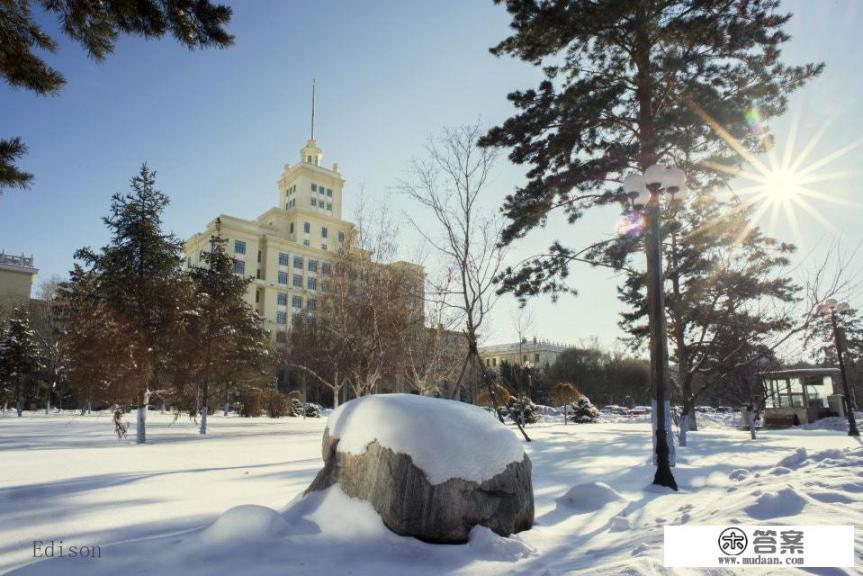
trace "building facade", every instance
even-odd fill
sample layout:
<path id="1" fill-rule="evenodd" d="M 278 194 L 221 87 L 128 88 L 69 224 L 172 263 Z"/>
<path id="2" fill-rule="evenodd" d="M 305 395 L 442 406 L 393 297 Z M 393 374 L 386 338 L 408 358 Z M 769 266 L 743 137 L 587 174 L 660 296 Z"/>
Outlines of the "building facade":
<path id="1" fill-rule="evenodd" d="M 33 256 L 27 257 L 23 255 L 17 256 L 0 252 L 0 308 L 9 308 L 29 302 L 33 285 L 39 270 L 34 266 Z"/>
<path id="2" fill-rule="evenodd" d="M 505 362 L 517 366 L 530 366 L 534 368 L 546 369 L 553 365 L 559 354 L 569 347 L 565 345 L 542 340 L 533 339 L 520 342 L 480 347 L 479 354 L 482 361 L 486 367 L 496 370 L 500 369 L 501 364 Z"/>
<path id="3" fill-rule="evenodd" d="M 294 317 L 304 311 L 313 313 L 321 296 L 322 279 L 331 272 L 334 258 L 350 239 L 355 226 L 342 218 L 344 181 L 337 163 L 328 168 L 323 166 L 323 151 L 312 137 L 301 150 L 299 161 L 292 165 L 286 164 L 278 181 L 279 204 L 252 221 L 223 214 L 211 221 L 203 231 L 190 237 L 185 243 L 186 267 L 204 266 L 203 255 L 210 250 L 211 237 L 217 234 L 227 241 L 226 250 L 235 259 L 235 273 L 252 278 L 246 298 L 263 318 L 272 343 L 278 347 L 286 346 L 288 330 Z M 403 261 L 391 265 L 412 267 L 422 278 L 423 268 Z"/>

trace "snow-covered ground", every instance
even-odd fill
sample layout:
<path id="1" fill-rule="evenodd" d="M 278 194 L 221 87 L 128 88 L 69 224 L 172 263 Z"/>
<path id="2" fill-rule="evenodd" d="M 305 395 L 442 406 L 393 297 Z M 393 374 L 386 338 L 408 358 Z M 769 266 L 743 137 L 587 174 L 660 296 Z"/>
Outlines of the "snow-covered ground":
<path id="1" fill-rule="evenodd" d="M 326 420 L 211 417 L 208 436 L 200 437 L 188 419 L 150 413 L 147 446 L 115 439 L 109 414 L 85 416 L 26 413 L 20 420 L 11 413 L 0 416 L 0 571 L 24 574 L 196 575 L 345 574 L 403 575 L 476 574 L 703 574 L 702 570 L 662 568 L 663 524 L 855 524 L 857 569 L 863 564 L 863 443 L 845 435 L 841 426 L 761 432 L 758 441 L 749 441 L 748 434 L 717 422 L 689 435 L 689 447 L 679 449 L 675 475 L 682 489 L 677 494 L 651 488 L 649 422 L 633 420 L 586 425 L 544 423 L 527 428 L 535 441 L 526 446 L 533 463 L 536 527 L 513 538 L 501 538 L 484 529 L 475 529 L 469 545 L 437 546 L 390 534 L 367 504 L 348 498 L 335 487 L 292 504 L 321 466 L 321 437 Z M 64 558 L 34 562 L 33 540 L 70 546 L 101 546 L 100 559 Z M 857 574 L 850 568 L 829 574 Z M 713 569 L 710 574 L 731 574 L 729 570 Z M 784 566 L 774 574 L 791 573 Z"/>

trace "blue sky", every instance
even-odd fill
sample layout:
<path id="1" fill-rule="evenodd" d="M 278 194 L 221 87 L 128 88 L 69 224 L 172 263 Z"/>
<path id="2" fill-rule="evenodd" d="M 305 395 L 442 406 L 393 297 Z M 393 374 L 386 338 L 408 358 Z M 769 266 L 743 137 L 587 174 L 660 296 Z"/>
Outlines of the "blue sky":
<path id="1" fill-rule="evenodd" d="M 199 230 L 219 212 L 251 218 L 277 203 L 276 181 L 285 162 L 294 163 L 309 133 L 310 79 L 318 80 L 318 140 L 325 152 L 325 164 L 337 161 L 347 181 L 345 216 L 349 216 L 362 188 L 371 202 L 390 206 L 396 216 L 412 206 L 393 189 L 413 156 L 420 155 L 425 138 L 445 127 L 481 120 L 490 124 L 504 120 L 512 111 L 505 97 L 510 90 L 535 85 L 538 71 L 520 62 L 492 57 L 487 50 L 509 32 L 506 10 L 487 1 L 273 1 L 233 2 L 236 45 L 228 49 L 189 52 L 171 40 L 120 39 L 114 54 L 102 63 L 92 62 L 81 48 L 60 37 L 60 51 L 46 58 L 69 79 L 59 96 L 43 97 L 2 86 L 0 93 L 4 137 L 21 135 L 31 149 L 21 164 L 37 176 L 30 191 L 8 191 L 0 197 L 0 247 L 8 252 L 34 254 L 42 279 L 68 271 L 76 247 L 103 245 L 107 237 L 101 221 L 112 193 L 124 190 L 143 160 L 157 170 L 159 187 L 172 197 L 165 224 L 181 238 Z M 789 116 L 771 124 L 782 149 L 795 115 L 799 117 L 796 150 L 822 130 L 811 156 L 814 160 L 861 138 L 861 4 L 853 1 L 786 2 L 796 15 L 788 29 L 793 38 L 784 51 L 787 62 L 826 61 L 826 74 L 793 98 Z M 544 298 L 533 302 L 536 336 L 574 343 L 595 337 L 610 347 L 619 335 L 614 275 L 606 271 L 580 268 L 570 276 L 580 295 L 562 298 L 556 305 Z M 794 273 L 802 276 L 837 238 L 848 251 L 863 241 L 863 188 L 857 175 L 815 185 L 820 192 L 846 200 L 846 204 L 815 202 L 828 225 L 816 220 L 801 224 L 799 234 L 781 217 L 767 230 L 801 245 Z M 533 234 L 512 249 L 513 260 L 542 249 L 555 237 L 579 245 L 614 232 L 615 213 L 597 212 L 573 228 L 553 217 L 548 229 Z M 490 211 L 521 181 L 521 170 L 502 159 L 485 203 Z M 513 338 L 511 298 L 501 299 L 485 340 L 496 343 Z M 855 148 L 821 170 L 860 171 L 863 148 Z M 420 238 L 405 223 L 402 227 L 406 256 L 415 252 Z"/>

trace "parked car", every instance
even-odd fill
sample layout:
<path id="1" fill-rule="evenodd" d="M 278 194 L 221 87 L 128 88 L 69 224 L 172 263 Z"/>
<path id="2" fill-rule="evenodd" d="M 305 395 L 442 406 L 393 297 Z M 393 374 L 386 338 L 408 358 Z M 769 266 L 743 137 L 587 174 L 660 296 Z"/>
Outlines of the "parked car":
<path id="1" fill-rule="evenodd" d="M 621 415 L 625 415 L 629 414 L 629 410 L 624 407 L 616 405 L 607 405 L 602 407 L 600 411 L 601 413 L 610 414 Z"/>
<path id="2" fill-rule="evenodd" d="M 632 415 L 646 415 L 651 413 L 651 406 L 635 406 L 628 412 Z"/>
<path id="3" fill-rule="evenodd" d="M 733 407 L 727 406 L 720 406 L 716 408 L 716 412 L 718 413 L 727 414 L 734 413 L 734 411 Z"/>

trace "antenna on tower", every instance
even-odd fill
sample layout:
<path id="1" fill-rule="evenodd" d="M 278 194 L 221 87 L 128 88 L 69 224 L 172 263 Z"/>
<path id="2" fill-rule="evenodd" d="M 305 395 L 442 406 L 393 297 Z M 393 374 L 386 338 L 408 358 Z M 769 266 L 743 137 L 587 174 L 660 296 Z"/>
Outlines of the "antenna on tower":
<path id="1" fill-rule="evenodd" d="M 311 140 L 314 140 L 315 122 L 316 95 L 315 93 L 316 89 L 316 83 L 313 77 L 312 96 L 312 104 L 311 127 Z"/>

